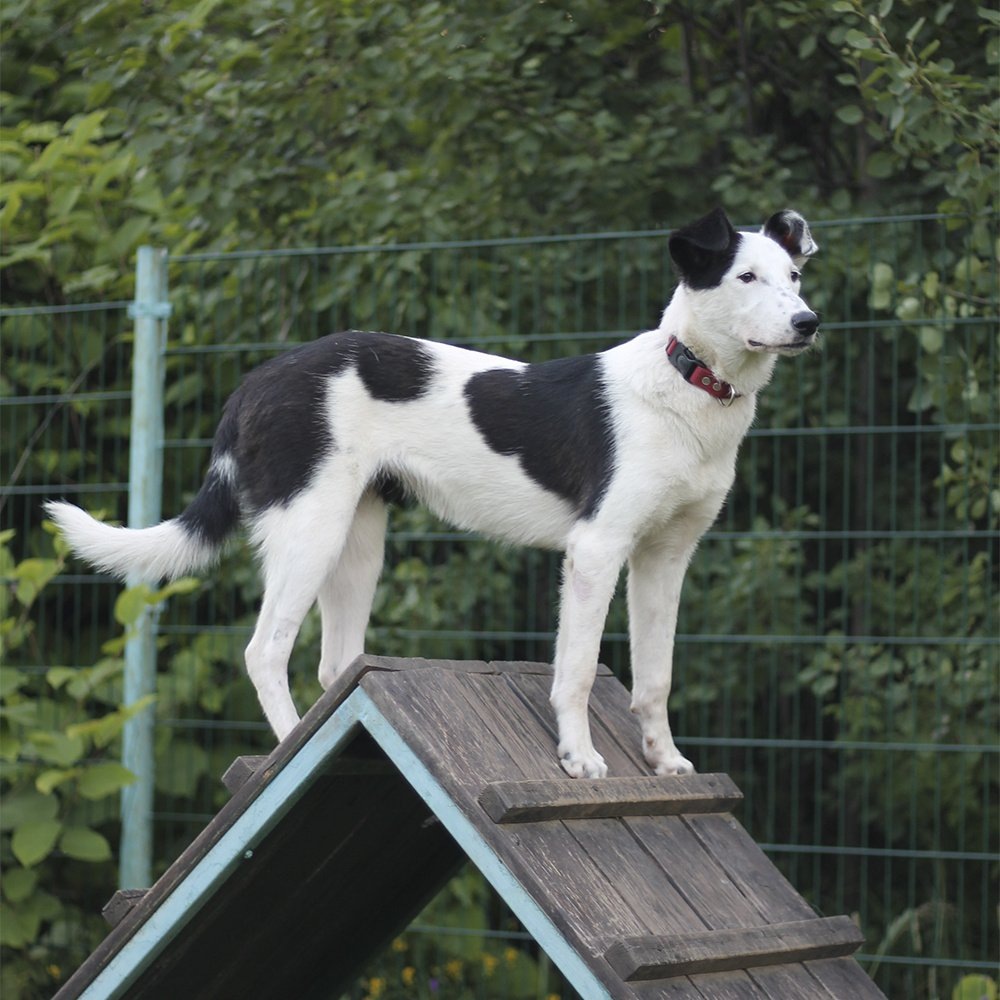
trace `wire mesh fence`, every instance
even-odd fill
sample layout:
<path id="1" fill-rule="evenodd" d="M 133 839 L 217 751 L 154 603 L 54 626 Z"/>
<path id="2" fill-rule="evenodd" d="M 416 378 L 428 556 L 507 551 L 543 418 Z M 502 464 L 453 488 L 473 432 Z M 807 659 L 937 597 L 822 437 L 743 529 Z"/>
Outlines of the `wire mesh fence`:
<path id="1" fill-rule="evenodd" d="M 679 745 L 701 771 L 728 770 L 746 793 L 742 822 L 821 913 L 854 912 L 868 938 L 863 960 L 889 996 L 947 996 L 963 974 L 996 971 L 998 564 L 997 220 L 914 216 L 823 223 L 813 227 L 822 251 L 806 270 L 805 296 L 823 315 L 822 349 L 780 364 L 741 455 L 736 487 L 694 560 L 682 602 L 672 711 Z M 673 283 L 663 231 L 489 241 L 194 255 L 171 260 L 163 510 L 177 514 L 199 486 L 222 403 L 249 367 L 290 346 L 339 329 L 381 329 L 539 360 L 604 348 L 656 323 Z M 92 306 L 0 311 L 3 355 L 4 526 L 17 529 L 16 551 L 28 554 L 41 544 L 38 500 L 60 495 L 123 519 L 128 443 L 130 328 L 123 302 Z M 267 749 L 271 740 L 241 666 L 259 592 L 250 554 L 237 546 L 193 595 L 174 598 L 160 615 L 155 832 L 157 863 L 168 864 L 223 801 L 217 778 L 235 755 Z M 386 563 L 368 636 L 372 652 L 482 659 L 550 659 L 556 622 L 557 557 L 508 549 L 455 532 L 418 508 L 393 512 Z M 370 968 L 357 996 L 532 996 L 563 992 L 560 980 L 474 873 L 466 873 Z M 93 665 L 112 631 L 116 586 L 71 562 L 34 606 L 34 640 L 15 651 L 17 668 L 42 674 L 51 664 Z M 302 709 L 317 695 L 318 619 L 308 619 L 293 657 L 293 690 Z M 609 618 L 601 658 L 627 680 L 628 660 L 624 599 L 617 596 Z"/>

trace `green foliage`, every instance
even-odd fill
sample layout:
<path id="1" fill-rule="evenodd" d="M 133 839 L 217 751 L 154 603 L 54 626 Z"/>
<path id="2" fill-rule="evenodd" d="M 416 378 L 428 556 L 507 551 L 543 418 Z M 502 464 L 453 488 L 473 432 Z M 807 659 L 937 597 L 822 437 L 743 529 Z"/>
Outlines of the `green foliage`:
<path id="1" fill-rule="evenodd" d="M 104 899 L 81 906 L 80 890 L 95 880 L 78 866 L 98 866 L 97 891 L 106 894 L 114 876 L 111 867 L 117 830 L 118 796 L 136 777 L 114 757 L 125 722 L 151 706 L 152 696 L 123 707 L 120 703 L 122 640 L 112 639 L 105 644 L 105 656 L 90 667 L 53 666 L 43 671 L 6 665 L 0 668 L 0 782 L 4 803 L 0 818 L 1 914 L 0 943 L 5 953 L 1 983 L 5 995 L 24 997 L 44 993 L 74 967 L 103 934 L 101 922 L 95 917 Z M 10 548 L 14 531 L 0 532 L 0 576 L 5 582 L 0 596 L 0 654 L 5 665 L 17 660 L 24 647 L 38 642 L 31 610 L 47 586 L 63 570 L 68 548 L 57 533 L 51 537 L 51 554 L 16 562 Z M 121 623 L 128 625 L 150 605 L 158 603 L 174 592 L 190 592 L 192 581 L 179 581 L 157 592 L 144 588 L 124 592 L 119 601 Z"/>
<path id="2" fill-rule="evenodd" d="M 922 174 L 925 185 L 947 193 L 938 204 L 938 210 L 975 213 L 989 208 L 995 196 L 998 145 L 1000 141 L 1000 99 L 994 78 L 1000 58 L 997 11 L 981 6 L 972 15 L 972 4 L 967 7 L 969 39 L 975 26 L 985 46 L 976 46 L 976 57 L 948 43 L 959 3 L 911 4 L 883 0 L 876 11 L 861 0 L 842 0 L 831 5 L 835 11 L 854 16 L 853 25 L 843 35 L 843 52 L 849 68 L 840 81 L 857 89 L 863 104 L 839 107 L 838 118 L 852 125 L 863 124 L 866 143 L 865 168 L 870 179 L 890 180 L 902 167 Z M 982 71 L 992 65 L 993 80 Z"/>
<path id="3" fill-rule="evenodd" d="M 76 671 L 55 667 L 41 674 L 5 666 L 0 669 L 0 781 L 3 787 L 3 809 L 0 815 L 0 862 L 3 866 L 0 941 L 4 949 L 3 988 L 13 996 L 24 996 L 61 978 L 64 964 L 77 962 L 86 949 L 80 945 L 98 939 L 101 928 L 67 896 L 65 879 L 74 880 L 74 863 L 106 864 L 112 857 L 111 842 L 100 829 L 113 816 L 117 793 L 135 777 L 104 752 L 131 710 L 109 710 L 114 680 L 122 668 L 120 661 L 112 660 Z M 7 582 L 0 594 L 0 653 L 9 664 L 11 654 L 34 639 L 31 606 L 64 565 L 66 550 L 60 539 L 53 539 L 53 554 L 16 563 L 9 547 L 14 532 L 0 534 L 0 574 Z M 82 933 L 70 933 L 75 925 Z"/>
<path id="4" fill-rule="evenodd" d="M 857 0 L 768 2 L 637 5 L 627 10 L 588 0 L 565 10 L 550 4 L 316 4 L 306 0 L 198 4 L 185 11 L 129 0 L 101 3 L 82 16 L 70 0 L 18 0 L 4 5 L 3 130 L 0 163 L 3 172 L 4 290 L 7 302 L 127 290 L 130 254 L 141 240 L 184 250 L 404 240 L 637 227 L 677 220 L 719 201 L 748 221 L 787 199 L 833 214 L 918 207 L 977 212 L 991 203 L 997 160 L 997 17 L 985 7 L 932 0 L 872 4 Z"/>
<path id="5" fill-rule="evenodd" d="M 395 940 L 361 982 L 364 1000 L 406 1000 L 444 996 L 458 1000 L 471 1000 L 484 995 L 520 1000 L 556 1000 L 558 979 L 554 976 L 547 958 L 528 940 L 510 913 L 492 914 L 493 901 L 481 876 L 471 868 L 457 877 L 415 921 L 415 928 Z"/>
<path id="6" fill-rule="evenodd" d="M 998 994 L 997 984 L 992 978 L 981 975 L 969 975 L 963 977 L 952 991 L 951 1000 L 997 1000 Z"/>

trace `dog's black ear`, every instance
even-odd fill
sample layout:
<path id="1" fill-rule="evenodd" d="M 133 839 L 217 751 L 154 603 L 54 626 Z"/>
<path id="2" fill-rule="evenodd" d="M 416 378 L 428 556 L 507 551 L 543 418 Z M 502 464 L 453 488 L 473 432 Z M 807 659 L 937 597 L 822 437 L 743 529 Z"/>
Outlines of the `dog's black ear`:
<path id="1" fill-rule="evenodd" d="M 790 209 L 785 209 L 774 214 L 767 220 L 760 232 L 777 242 L 789 253 L 798 268 L 804 265 L 807 259 L 818 251 L 819 247 L 813 238 L 805 219 L 798 213 Z"/>
<path id="2" fill-rule="evenodd" d="M 717 208 L 711 213 L 673 233 L 669 239 L 669 249 L 671 257 L 683 282 L 693 289 L 703 289 L 718 286 L 734 258 L 740 239 L 722 208 Z"/>

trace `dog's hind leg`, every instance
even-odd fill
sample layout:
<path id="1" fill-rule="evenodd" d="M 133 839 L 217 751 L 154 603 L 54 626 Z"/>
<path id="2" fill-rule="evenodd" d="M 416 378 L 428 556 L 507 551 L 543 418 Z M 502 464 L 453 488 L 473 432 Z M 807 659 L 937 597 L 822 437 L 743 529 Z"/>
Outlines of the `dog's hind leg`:
<path id="1" fill-rule="evenodd" d="M 322 624 L 322 649 L 319 667 L 319 680 L 324 689 L 328 688 L 342 671 L 364 651 L 365 634 L 377 583 L 383 566 L 387 511 L 385 503 L 373 493 L 366 493 L 355 512 L 344 548 L 336 567 L 328 574 L 319 591 L 318 598 Z"/>
<path id="2" fill-rule="evenodd" d="M 336 565 L 345 543 L 354 508 L 354 497 L 339 500 L 332 504 L 316 491 L 308 490 L 286 506 L 272 508 L 259 518 L 253 529 L 254 540 L 260 545 L 263 562 L 264 594 L 257 624 L 245 654 L 247 670 L 267 719 L 280 742 L 300 720 L 289 690 L 288 664 L 292 649 L 304 617 L 315 601 L 324 581 Z"/>

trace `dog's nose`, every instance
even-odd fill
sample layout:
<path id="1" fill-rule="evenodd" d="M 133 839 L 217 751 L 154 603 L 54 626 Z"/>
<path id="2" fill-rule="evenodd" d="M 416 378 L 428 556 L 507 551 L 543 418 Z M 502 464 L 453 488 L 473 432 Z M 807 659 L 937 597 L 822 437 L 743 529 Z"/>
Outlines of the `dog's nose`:
<path id="1" fill-rule="evenodd" d="M 793 315 L 791 319 L 791 324 L 798 335 L 804 338 L 810 337 L 815 334 L 819 324 L 819 318 L 817 314 L 811 311 L 802 311 Z"/>

